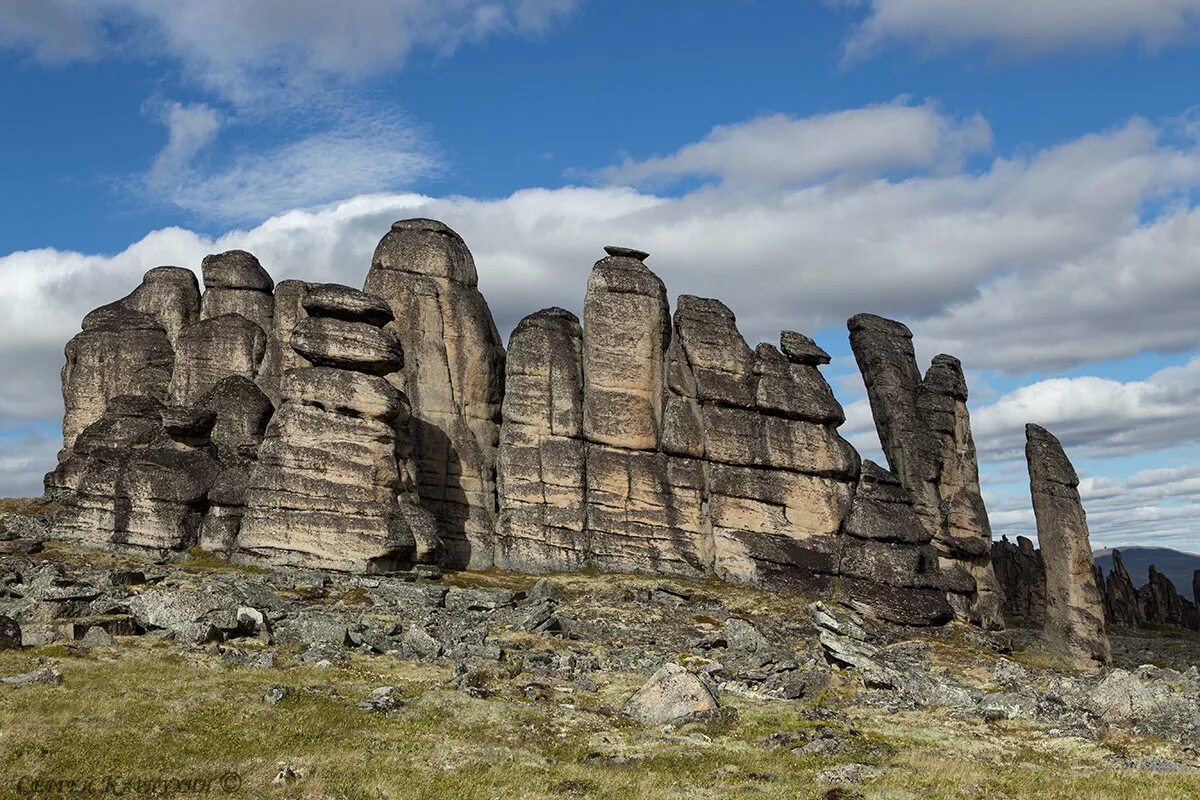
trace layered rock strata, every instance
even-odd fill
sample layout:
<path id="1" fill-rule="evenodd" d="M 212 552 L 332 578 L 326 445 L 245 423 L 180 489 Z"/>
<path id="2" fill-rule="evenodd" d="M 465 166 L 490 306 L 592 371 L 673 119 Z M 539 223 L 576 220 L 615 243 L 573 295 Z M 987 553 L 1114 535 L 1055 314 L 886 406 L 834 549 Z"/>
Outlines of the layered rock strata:
<path id="1" fill-rule="evenodd" d="M 418 558 L 418 541 L 398 498 L 411 484 L 411 476 L 405 474 L 406 432 L 410 413 L 407 398 L 384 378 L 402 365 L 404 357 L 394 336 L 383 329 L 372 299 L 347 288 L 320 287 L 310 290 L 304 304 L 308 316 L 295 325 L 290 345 L 315 365 L 284 372 L 279 389 L 281 403 L 266 431 L 250 473 L 237 545 L 242 555 L 274 564 L 370 572 L 403 568 Z"/>
<path id="2" fill-rule="evenodd" d="M 966 404 L 968 392 L 959 361 L 948 355 L 937 355 L 923 378 L 918 370 L 910 330 L 901 323 L 864 313 L 849 320 L 850 342 L 867 387 L 870 405 L 888 463 L 914 498 L 916 510 L 932 537 L 947 579 L 948 597 L 958 617 L 989 629 L 1003 628 L 1002 597 L 991 563 L 991 532 L 979 485 L 977 461 Z"/>
<path id="3" fill-rule="evenodd" d="M 409 424 L 417 468 L 417 485 L 421 504 L 433 513 L 441 529 L 448 566 L 484 568 L 493 563 L 496 505 L 495 466 L 504 378 L 504 348 L 487 304 L 479 290 L 474 260 L 460 236 L 444 224 L 427 218 L 396 222 L 376 247 L 364 289 L 385 300 L 396 318 L 385 328 L 397 338 L 406 357 L 403 368 L 387 376 L 392 385 L 410 399 L 412 414 Z"/>
<path id="4" fill-rule="evenodd" d="M 1096 583 L 1096 574 L 1085 515 L 1078 491 L 1079 479 L 1058 440 L 1042 427 L 1030 423 L 1026 428 L 1026 451 L 1037 530 L 1046 572 L 1047 600 L 1044 635 L 1048 643 L 1079 666 L 1098 668 L 1112 660 L 1105 627 L 1103 597 Z"/>
<path id="5" fill-rule="evenodd" d="M 266 332 L 266 342 L 263 356 L 256 374 L 256 383 L 275 405 L 280 403 L 279 388 L 283 374 L 290 369 L 309 366 L 309 362 L 291 347 L 292 334 L 295 327 L 307 314 L 302 306 L 309 284 L 295 280 L 285 280 L 276 284 L 272 321 Z"/>
<path id="6" fill-rule="evenodd" d="M 1045 570 L 1041 553 L 1026 536 L 1018 536 L 1014 544 L 1005 536 L 992 545 L 993 569 L 1004 596 L 1003 613 L 1007 624 L 1019 627 L 1041 628 L 1045 622 L 1046 596 Z"/>
<path id="7" fill-rule="evenodd" d="M 202 261 L 201 269 L 205 288 L 201 301 L 200 318 L 206 320 L 229 314 L 237 314 L 254 323 L 264 332 L 271 329 L 274 306 L 274 281 L 252 254 L 238 249 L 223 253 L 206 256 Z"/>

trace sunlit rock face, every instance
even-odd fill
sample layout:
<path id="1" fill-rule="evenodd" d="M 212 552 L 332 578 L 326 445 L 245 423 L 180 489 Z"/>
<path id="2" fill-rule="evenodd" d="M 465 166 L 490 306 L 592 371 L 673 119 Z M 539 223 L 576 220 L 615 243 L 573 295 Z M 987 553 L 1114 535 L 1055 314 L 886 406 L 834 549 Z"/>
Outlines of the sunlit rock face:
<path id="1" fill-rule="evenodd" d="M 496 451 L 504 383 L 505 350 L 485 299 L 477 287 L 477 274 L 471 254 L 459 235 L 442 223 L 424 218 L 396 222 L 376 247 L 364 290 L 385 300 L 395 317 L 385 328 L 396 337 L 405 355 L 404 367 L 388 375 L 389 382 L 410 399 L 412 414 L 408 422 L 417 472 L 417 488 L 422 506 L 430 510 L 440 526 L 448 566 L 485 568 L 493 564 L 496 511 Z"/>

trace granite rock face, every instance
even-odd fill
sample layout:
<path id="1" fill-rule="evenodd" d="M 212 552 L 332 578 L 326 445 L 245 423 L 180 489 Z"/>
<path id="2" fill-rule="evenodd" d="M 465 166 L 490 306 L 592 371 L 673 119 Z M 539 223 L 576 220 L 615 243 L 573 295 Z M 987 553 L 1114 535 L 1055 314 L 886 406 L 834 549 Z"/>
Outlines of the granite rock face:
<path id="1" fill-rule="evenodd" d="M 101 418 L 109 401 L 118 395 L 135 394 L 162 400 L 167 398 L 175 356 L 169 338 L 161 324 L 151 316 L 126 308 L 119 302 L 93 310 L 84 318 L 81 332 L 68 343 L 65 350 L 66 362 L 62 371 L 62 387 L 65 410 L 63 426 L 64 447 L 70 449 L 78 435 L 87 427 Z"/>
<path id="2" fill-rule="evenodd" d="M 410 413 L 407 399 L 381 375 L 391 363 L 398 369 L 403 357 L 394 336 L 369 322 L 326 317 L 327 306 L 315 302 L 307 307 L 309 316 L 297 323 L 291 346 L 316 365 L 286 371 L 280 385 L 280 405 L 270 422 L 249 476 L 237 546 L 243 556 L 279 565 L 326 568 L 359 572 L 379 572 L 402 568 L 437 553 L 436 532 L 430 542 L 428 530 L 414 530 L 408 502 L 402 495 L 415 493 L 407 458 L 409 444 L 405 436 Z M 335 292 L 344 299 L 370 307 L 376 299 L 339 287 Z M 310 294 L 333 294 L 332 287 L 310 287 Z M 352 343 L 366 343 L 357 356 Z M 323 335 L 328 325 L 337 335 Z"/>
<path id="3" fill-rule="evenodd" d="M 949 583 L 948 597 L 958 618 L 992 629 L 1003 628 L 1002 595 L 991 563 L 991 532 L 979 485 L 977 462 L 967 409 L 967 386 L 958 360 L 946 355 L 936 356 L 924 377 L 919 374 L 910 330 L 900 323 L 869 314 L 859 314 L 848 321 L 851 345 L 866 384 L 870 403 L 885 455 L 906 489 L 912 493 L 918 514 L 931 534 Z"/>
<path id="4" fill-rule="evenodd" d="M 264 332 L 271 329 L 274 304 L 274 281 L 253 255 L 242 250 L 234 250 L 223 253 L 205 256 L 201 266 L 205 290 L 201 300 L 200 318 L 206 320 L 229 314 L 237 314 L 254 323 Z"/>
<path id="5" fill-rule="evenodd" d="M 504 348 L 487 303 L 478 289 L 474 260 L 460 236 L 444 224 L 427 218 L 398 221 L 376 247 L 364 289 L 386 301 L 395 319 L 384 328 L 395 335 L 404 354 L 404 367 L 387 377 L 394 387 L 408 396 L 413 411 L 409 425 L 417 468 L 417 484 L 421 505 L 432 512 L 440 527 L 448 566 L 486 568 L 493 562 L 496 507 L 495 468 L 504 380 Z"/>
<path id="6" fill-rule="evenodd" d="M 1111 624 L 1127 627 L 1137 627 L 1145 623 L 1145 618 L 1140 608 L 1138 594 L 1121 557 L 1120 551 L 1114 549 L 1112 553 L 1113 568 L 1104 584 L 1107 619 Z"/>
<path id="7" fill-rule="evenodd" d="M 854 497 L 852 510 L 845 524 L 838 569 L 841 577 L 837 599 L 871 612 L 884 619 L 901 624 L 924 625 L 942 624 L 953 618 L 953 612 L 946 598 L 945 582 L 940 571 L 937 554 L 931 544 L 932 537 L 916 514 L 911 496 L 896 476 L 870 461 L 864 461 Z"/>
<path id="8" fill-rule="evenodd" d="M 1047 600 L 1044 634 L 1048 643 L 1079 666 L 1097 668 L 1111 661 L 1109 641 L 1105 630 L 1103 597 L 1096 583 L 1096 574 L 1085 515 L 1078 491 L 1079 480 L 1059 441 L 1045 429 L 1030 423 L 1026 428 L 1026 451 L 1037 530 L 1046 572 Z"/>
<path id="9" fill-rule="evenodd" d="M 1018 536 L 1014 544 L 1005 536 L 992 545 L 992 558 L 994 571 L 1004 595 L 1003 612 L 1006 621 L 1010 626 L 1040 628 L 1045 624 L 1046 597 L 1046 585 L 1045 570 L 1041 553 L 1026 536 Z"/>

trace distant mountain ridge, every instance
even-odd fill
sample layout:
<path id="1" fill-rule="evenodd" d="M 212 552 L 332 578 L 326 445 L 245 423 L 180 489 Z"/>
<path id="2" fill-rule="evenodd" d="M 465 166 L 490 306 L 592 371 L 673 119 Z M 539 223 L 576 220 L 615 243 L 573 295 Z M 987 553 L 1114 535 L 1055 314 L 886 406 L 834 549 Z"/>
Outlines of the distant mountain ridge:
<path id="1" fill-rule="evenodd" d="M 1139 588 L 1147 583 L 1149 566 L 1153 565 L 1175 585 L 1176 589 L 1184 598 L 1193 599 L 1192 583 L 1194 570 L 1200 569 L 1200 555 L 1162 547 L 1118 547 L 1122 560 L 1131 577 L 1135 587 Z M 1093 551 L 1094 562 L 1103 569 L 1106 576 L 1112 569 L 1112 547 Z"/>

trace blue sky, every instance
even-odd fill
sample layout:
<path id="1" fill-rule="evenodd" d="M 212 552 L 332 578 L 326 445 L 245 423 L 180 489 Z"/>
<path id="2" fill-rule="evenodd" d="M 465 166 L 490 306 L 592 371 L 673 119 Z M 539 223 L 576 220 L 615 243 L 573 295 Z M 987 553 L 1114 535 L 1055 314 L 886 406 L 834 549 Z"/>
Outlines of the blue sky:
<path id="1" fill-rule="evenodd" d="M 56 449 L 60 352 L 86 310 L 128 292 L 146 268 L 169 262 L 196 268 L 203 253 L 236 246 L 254 249 L 274 276 L 361 283 L 373 245 L 395 217 L 440 216 L 466 237 L 501 328 L 550 303 L 579 308 L 588 269 L 604 243 L 643 246 L 671 290 L 724 298 L 753 344 L 786 327 L 812 332 L 837 358 L 826 372 L 849 411 L 844 433 L 870 455 L 876 446 L 843 323 L 858 310 L 896 316 L 913 326 L 921 359 L 945 350 L 963 358 L 972 385 L 972 408 L 995 533 L 1030 533 L 1032 521 L 1020 448 L 1023 422 L 1038 421 L 1061 435 L 1082 474 L 1095 545 L 1163 544 L 1200 551 L 1200 216 L 1200 96 L 1184 77 L 1200 74 L 1200 0 L 1113 0 L 1099 9 L 1084 0 L 868 0 L 620 3 L 582 0 L 388 0 L 212 2 L 187 6 L 135 0 L 0 0 L 0 369 L 0 495 L 34 492 Z"/>

